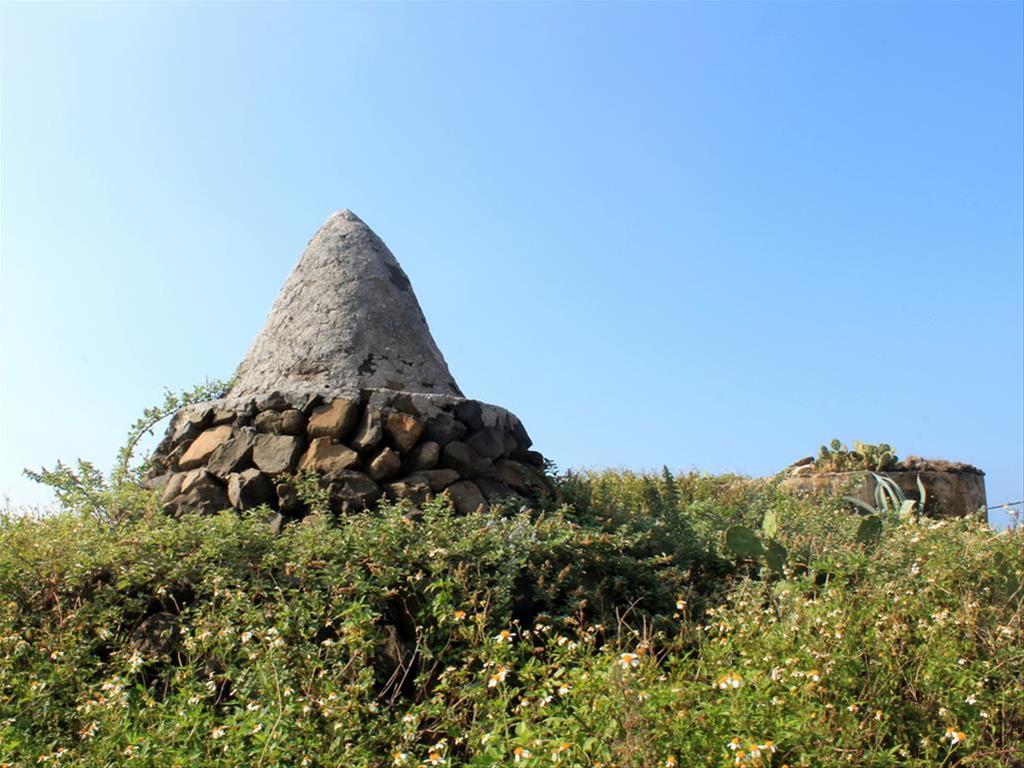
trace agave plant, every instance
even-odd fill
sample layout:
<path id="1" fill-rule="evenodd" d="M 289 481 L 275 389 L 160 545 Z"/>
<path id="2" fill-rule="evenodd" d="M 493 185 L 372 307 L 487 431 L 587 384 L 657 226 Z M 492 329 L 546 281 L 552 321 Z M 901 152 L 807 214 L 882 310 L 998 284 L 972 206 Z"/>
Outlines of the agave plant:
<path id="1" fill-rule="evenodd" d="M 879 516 L 886 514 L 895 514 L 905 521 L 911 521 L 916 520 L 926 504 L 927 498 L 926 490 L 919 476 L 915 479 L 920 495 L 920 500 L 908 499 L 900 486 L 890 478 L 874 472 L 870 473 L 876 482 L 875 495 L 875 507 L 850 495 L 843 498 L 858 507 L 863 514 Z"/>

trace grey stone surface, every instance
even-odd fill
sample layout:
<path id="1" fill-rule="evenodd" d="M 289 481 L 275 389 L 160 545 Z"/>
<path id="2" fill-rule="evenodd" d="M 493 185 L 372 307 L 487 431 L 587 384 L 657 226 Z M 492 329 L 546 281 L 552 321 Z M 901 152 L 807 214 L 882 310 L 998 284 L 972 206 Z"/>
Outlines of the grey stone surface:
<path id="1" fill-rule="evenodd" d="M 445 491 L 449 496 L 457 512 L 464 515 L 475 513 L 481 509 L 485 510 L 489 508 L 488 503 L 478 487 L 473 481 L 465 480 L 454 484 Z"/>
<path id="2" fill-rule="evenodd" d="M 467 444 L 462 442 L 453 442 L 445 446 L 441 455 L 441 466 L 457 471 L 461 477 L 471 479 L 484 475 L 488 475 L 493 469 L 491 461 L 481 456 Z"/>
<path id="3" fill-rule="evenodd" d="M 400 481 L 389 483 L 384 486 L 384 490 L 387 497 L 394 500 L 409 500 L 415 505 L 423 504 L 431 495 L 432 489 L 426 482 L 413 476 Z"/>
<path id="4" fill-rule="evenodd" d="M 227 480 L 227 492 L 229 501 L 232 506 L 238 509 L 250 509 L 263 504 L 270 504 L 275 498 L 275 488 L 268 477 L 255 468 L 250 468 L 239 473 L 231 474 Z"/>
<path id="5" fill-rule="evenodd" d="M 415 473 L 408 478 L 422 479 L 434 491 L 439 491 L 459 480 L 459 473 L 450 469 L 434 469 Z"/>
<path id="6" fill-rule="evenodd" d="M 484 458 L 495 459 L 508 455 L 517 446 L 509 433 L 495 428 L 485 428 L 474 432 L 464 441 L 473 449 Z"/>
<path id="7" fill-rule="evenodd" d="M 281 435 L 260 434 L 256 436 L 253 454 L 253 461 L 259 469 L 270 475 L 292 472 L 302 447 L 301 443 L 297 437 Z"/>
<path id="8" fill-rule="evenodd" d="M 255 443 L 255 433 L 249 428 L 243 428 L 238 433 L 215 449 L 211 455 L 207 466 L 208 470 L 222 479 L 226 479 L 228 475 L 245 469 L 251 465 L 253 448 Z"/>
<path id="9" fill-rule="evenodd" d="M 229 394 L 229 399 L 260 398 L 274 391 L 298 394 L 357 395 L 361 389 L 374 388 L 421 393 L 462 395 L 433 339 L 406 274 L 383 242 L 356 214 L 343 210 L 331 216 L 311 240 L 274 303 L 266 323 L 236 373 L 236 382 Z"/>
<path id="10" fill-rule="evenodd" d="M 416 446 L 408 456 L 406 462 L 406 467 L 408 471 L 413 472 L 424 470 L 430 470 L 436 467 L 440 456 L 441 447 L 437 442 L 429 441 L 425 441 Z"/>
<path id="11" fill-rule="evenodd" d="M 359 472 L 348 470 L 328 473 L 321 478 L 321 486 L 328 489 L 332 503 L 341 506 L 343 511 L 355 511 L 378 500 L 382 492 L 380 486 L 367 476 Z"/>
<path id="12" fill-rule="evenodd" d="M 354 436 L 351 441 L 352 447 L 358 451 L 367 451 L 376 447 L 383 439 L 383 415 L 379 408 L 367 407 Z"/>

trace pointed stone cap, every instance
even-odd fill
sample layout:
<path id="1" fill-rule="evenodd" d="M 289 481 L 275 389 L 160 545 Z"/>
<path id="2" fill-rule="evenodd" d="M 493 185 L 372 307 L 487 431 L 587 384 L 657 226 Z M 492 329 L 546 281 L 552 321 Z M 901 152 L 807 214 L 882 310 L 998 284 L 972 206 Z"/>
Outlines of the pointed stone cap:
<path id="1" fill-rule="evenodd" d="M 291 395 L 354 396 L 367 388 L 462 397 L 431 332 L 407 276 L 382 240 L 354 213 L 344 209 L 332 215 L 310 241 L 274 303 L 264 327 L 235 373 L 235 383 L 227 397 L 232 400 L 259 398 L 277 391 Z"/>

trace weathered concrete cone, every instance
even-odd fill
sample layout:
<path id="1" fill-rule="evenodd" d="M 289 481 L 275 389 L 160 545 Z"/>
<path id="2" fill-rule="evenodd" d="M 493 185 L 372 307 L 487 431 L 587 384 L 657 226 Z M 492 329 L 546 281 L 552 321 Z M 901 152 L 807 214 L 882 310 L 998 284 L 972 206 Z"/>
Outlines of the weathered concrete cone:
<path id="1" fill-rule="evenodd" d="M 161 488 L 164 507 L 173 514 L 252 508 L 265 504 L 275 510 L 274 523 L 306 512 L 293 481 L 298 472 L 315 472 L 335 512 L 355 512 L 385 497 L 419 504 L 436 494 L 447 494 L 458 511 L 468 513 L 494 503 L 533 504 L 551 495 L 543 456 L 530 449 L 531 441 L 519 420 L 506 409 L 464 398 L 436 344 L 407 277 L 390 251 L 368 226 L 347 209 L 332 215 L 310 242 L 273 305 L 266 324 L 238 368 L 232 388 L 223 399 L 183 409 L 174 418 L 153 458 L 153 486 Z"/>
<path id="2" fill-rule="evenodd" d="M 346 209 L 332 215 L 312 239 L 282 289 L 269 314 L 268 320 L 237 370 L 232 398 L 262 397 L 273 391 L 293 394 L 354 395 L 367 388 L 462 396 L 431 333 L 408 278 L 385 244 L 363 221 Z"/>

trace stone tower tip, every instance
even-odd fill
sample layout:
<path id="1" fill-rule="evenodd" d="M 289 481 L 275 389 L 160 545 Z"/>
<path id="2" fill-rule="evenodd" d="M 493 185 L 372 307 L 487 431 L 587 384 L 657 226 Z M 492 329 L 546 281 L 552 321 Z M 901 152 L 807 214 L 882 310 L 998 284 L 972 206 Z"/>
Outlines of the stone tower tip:
<path id="1" fill-rule="evenodd" d="M 364 389 L 383 389 L 432 394 L 462 396 L 431 333 L 408 278 L 388 248 L 367 224 L 346 208 L 331 215 L 309 243 L 275 301 L 265 325 L 237 370 L 230 398 L 258 397 L 274 391 L 299 395 L 353 395 Z"/>

